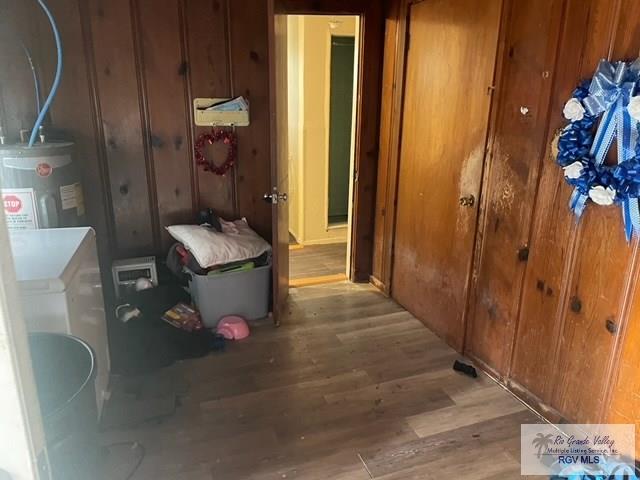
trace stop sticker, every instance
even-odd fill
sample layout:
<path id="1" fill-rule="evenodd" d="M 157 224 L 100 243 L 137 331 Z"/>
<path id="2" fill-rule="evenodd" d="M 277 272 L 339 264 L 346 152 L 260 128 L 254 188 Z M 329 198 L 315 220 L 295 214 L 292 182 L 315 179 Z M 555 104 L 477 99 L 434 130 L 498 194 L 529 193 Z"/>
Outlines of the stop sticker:
<path id="1" fill-rule="evenodd" d="M 11 214 L 15 214 L 21 211 L 22 207 L 22 202 L 20 198 L 14 195 L 5 195 L 3 199 L 4 204 L 4 208 L 6 212 Z"/>

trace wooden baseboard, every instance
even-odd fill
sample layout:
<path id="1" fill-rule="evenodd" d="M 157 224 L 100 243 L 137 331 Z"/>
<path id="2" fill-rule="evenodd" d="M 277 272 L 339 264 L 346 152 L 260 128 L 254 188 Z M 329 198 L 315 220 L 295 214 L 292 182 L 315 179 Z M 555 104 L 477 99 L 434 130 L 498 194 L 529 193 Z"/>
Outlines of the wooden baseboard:
<path id="1" fill-rule="evenodd" d="M 389 293 L 384 283 L 374 276 L 372 274 L 369 278 L 369 282 L 375 287 L 382 292 L 385 296 L 389 296 Z"/>
<path id="2" fill-rule="evenodd" d="M 543 401 L 516 382 L 507 378 L 502 374 L 469 352 L 464 355 L 476 365 L 482 371 L 496 382 L 501 385 L 538 416 L 551 423 L 567 423 L 566 421 L 558 411 L 544 403 Z"/>
<path id="3" fill-rule="evenodd" d="M 298 279 L 290 279 L 289 284 L 290 288 L 297 288 L 316 285 L 341 282 L 347 280 L 347 276 L 344 274 L 335 274 L 331 275 L 328 275 Z"/>
<path id="4" fill-rule="evenodd" d="M 290 244 L 289 247 L 289 251 L 292 251 L 304 249 L 304 245 L 300 244 Z"/>
<path id="5" fill-rule="evenodd" d="M 333 237 L 324 239 L 300 241 L 301 244 L 305 246 L 320 246 L 325 245 L 342 244 L 348 242 L 347 236 L 343 237 L 345 238 L 339 237 Z"/>

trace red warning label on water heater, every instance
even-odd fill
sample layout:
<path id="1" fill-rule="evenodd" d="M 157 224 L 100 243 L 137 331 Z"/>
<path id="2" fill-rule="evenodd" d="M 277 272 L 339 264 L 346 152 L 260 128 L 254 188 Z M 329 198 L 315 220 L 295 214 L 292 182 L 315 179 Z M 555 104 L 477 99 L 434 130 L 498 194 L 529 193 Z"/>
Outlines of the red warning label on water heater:
<path id="1" fill-rule="evenodd" d="M 22 210 L 22 202 L 18 196 L 10 194 L 12 195 L 7 195 L 3 197 L 3 201 L 6 214 L 7 213 L 13 214 L 18 213 Z"/>
<path id="2" fill-rule="evenodd" d="M 37 165 L 36 169 L 36 173 L 41 177 L 47 177 L 51 175 L 53 171 L 53 169 L 51 165 L 47 163 L 41 163 Z"/>
<path id="3" fill-rule="evenodd" d="M 24 189 L 2 189 L 2 196 L 7 225 L 10 230 L 15 230 L 38 229 L 38 223 L 35 198 L 33 189 L 26 188 Z"/>

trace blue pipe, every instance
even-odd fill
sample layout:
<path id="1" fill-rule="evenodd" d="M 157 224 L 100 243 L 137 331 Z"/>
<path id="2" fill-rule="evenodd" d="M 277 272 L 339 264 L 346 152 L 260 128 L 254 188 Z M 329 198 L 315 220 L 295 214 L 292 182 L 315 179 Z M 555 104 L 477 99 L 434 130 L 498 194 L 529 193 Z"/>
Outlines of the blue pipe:
<path id="1" fill-rule="evenodd" d="M 54 18 L 51 12 L 47 7 L 43 0 L 38 0 L 39 4 L 47 16 L 51 25 L 56 42 L 57 52 L 57 65 L 55 77 L 48 97 L 42 109 L 39 114 L 30 136 L 29 147 L 33 146 L 38 135 L 39 129 L 43 122 L 57 93 L 61 80 L 63 68 L 63 49 L 61 37 Z"/>

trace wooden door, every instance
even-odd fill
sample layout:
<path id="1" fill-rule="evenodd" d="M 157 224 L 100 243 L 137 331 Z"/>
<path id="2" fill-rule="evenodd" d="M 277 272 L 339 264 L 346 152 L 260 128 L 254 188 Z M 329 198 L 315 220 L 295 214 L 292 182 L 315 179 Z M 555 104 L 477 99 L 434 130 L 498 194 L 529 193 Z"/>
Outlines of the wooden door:
<path id="1" fill-rule="evenodd" d="M 392 296 L 455 348 L 462 350 L 464 333 L 463 319 L 476 225 L 478 198 L 484 158 L 502 0 L 426 0 L 410 6 L 408 18 L 408 39 L 399 172 L 392 286 Z"/>
<path id="2" fill-rule="evenodd" d="M 287 195 L 288 177 L 287 98 L 287 15 L 275 13 L 274 0 L 269 0 L 269 12 L 270 28 L 269 32 L 270 72 L 271 134 L 271 163 L 272 191 L 265 194 L 265 200 L 272 202 L 272 219 L 273 225 L 272 232 L 273 260 L 273 307 L 274 323 L 279 324 L 284 318 L 288 310 L 287 305 L 289 282 L 289 237 Z"/>

